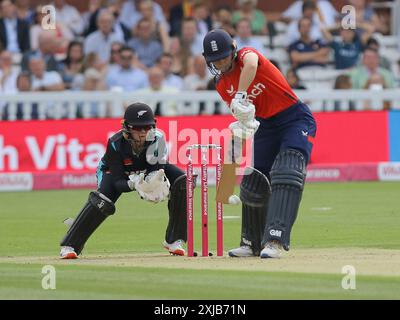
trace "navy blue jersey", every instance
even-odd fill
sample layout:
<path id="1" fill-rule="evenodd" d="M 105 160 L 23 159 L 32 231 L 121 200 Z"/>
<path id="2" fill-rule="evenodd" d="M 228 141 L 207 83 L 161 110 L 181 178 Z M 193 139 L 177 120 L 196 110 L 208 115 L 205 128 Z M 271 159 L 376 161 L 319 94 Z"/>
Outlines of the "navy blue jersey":
<path id="1" fill-rule="evenodd" d="M 320 40 L 311 41 L 310 43 L 306 43 L 301 40 L 298 40 L 290 45 L 288 49 L 289 54 L 293 51 L 298 51 L 296 52 L 304 53 L 315 52 L 322 48 L 326 47 L 326 44 Z M 311 60 L 310 61 L 304 62 L 297 65 L 296 67 L 299 68 L 307 66 L 324 66 L 324 64 L 318 63 Z"/>
<path id="2" fill-rule="evenodd" d="M 363 46 L 358 36 L 357 35 L 352 43 L 346 43 L 342 41 L 333 41 L 330 45 L 334 51 L 335 63 L 335 69 L 345 69 L 353 67 L 356 65 L 363 49 Z"/>
<path id="3" fill-rule="evenodd" d="M 100 185 L 102 179 L 103 173 L 109 173 L 113 178 L 113 180 L 118 189 L 123 192 L 129 192 L 130 190 L 127 181 L 130 174 L 145 172 L 146 173 L 164 168 L 167 161 L 167 148 L 165 139 L 161 132 L 156 130 L 155 135 L 155 139 L 146 143 L 141 153 L 137 154 L 133 151 L 130 142 L 124 138 L 122 131 L 120 131 L 114 135 L 108 140 L 106 152 L 100 162 L 97 170 L 98 184 Z"/>

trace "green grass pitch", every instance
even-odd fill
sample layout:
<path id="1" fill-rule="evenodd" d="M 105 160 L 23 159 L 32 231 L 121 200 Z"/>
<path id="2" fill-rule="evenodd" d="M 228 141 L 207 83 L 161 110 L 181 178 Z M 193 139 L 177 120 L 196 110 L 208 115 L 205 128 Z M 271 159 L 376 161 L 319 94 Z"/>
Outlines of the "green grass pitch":
<path id="1" fill-rule="evenodd" d="M 365 183 L 321 183 L 307 184 L 297 220 L 293 230 L 291 250 L 280 260 L 262 260 L 258 258 L 234 259 L 228 257 L 194 258 L 170 256 L 162 246 L 168 214 L 165 203 L 155 205 L 141 200 L 134 194 L 124 194 L 118 202 L 116 214 L 108 219 L 88 241 L 81 259 L 74 261 L 62 261 L 58 260 L 59 242 L 67 228 L 62 222 L 65 217 L 75 217 L 87 198 L 89 190 L 0 193 L 0 299 L 241 299 L 400 299 L 400 293 L 400 183 L 369 182 Z M 238 245 L 240 237 L 240 206 L 224 206 L 224 241 L 225 251 Z M 42 289 L 42 268 L 46 265 L 54 266 L 56 273 L 56 290 L 46 290 Z M 210 249 L 215 252 L 215 189 L 210 188 L 210 212 L 209 223 Z M 355 289 L 345 290 L 341 285 L 346 274 L 341 271 L 346 264 L 355 268 Z M 200 252 L 200 194 L 197 188 L 195 216 L 197 222 L 195 250 Z"/>

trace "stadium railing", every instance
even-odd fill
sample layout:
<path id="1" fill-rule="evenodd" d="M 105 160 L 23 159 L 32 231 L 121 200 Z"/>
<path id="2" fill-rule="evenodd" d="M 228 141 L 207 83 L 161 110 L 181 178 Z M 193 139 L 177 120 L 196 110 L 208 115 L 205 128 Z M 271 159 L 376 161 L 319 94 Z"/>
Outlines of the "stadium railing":
<path id="1" fill-rule="evenodd" d="M 128 104 L 140 101 L 149 104 L 153 109 L 160 108 L 162 115 L 183 115 L 214 114 L 217 107 L 221 114 L 229 114 L 229 110 L 215 91 L 204 91 L 184 92 L 177 94 L 162 93 L 152 94 L 118 93 L 109 91 L 101 92 L 65 92 L 41 93 L 32 93 L 4 94 L 0 103 L 0 110 L 4 119 L 5 110 L 7 110 L 7 120 L 13 121 L 18 119 L 18 114 L 22 114 L 22 120 L 30 120 L 32 116 L 32 109 L 35 108 L 37 119 L 65 119 L 107 117 L 117 118 L 122 116 L 125 108 Z M 400 89 L 389 89 L 380 91 L 364 90 L 322 90 L 301 90 L 295 91 L 299 98 L 309 104 L 313 112 L 324 111 L 366 110 L 366 102 L 371 110 L 381 110 L 385 102 L 390 102 L 391 109 L 400 109 Z"/>

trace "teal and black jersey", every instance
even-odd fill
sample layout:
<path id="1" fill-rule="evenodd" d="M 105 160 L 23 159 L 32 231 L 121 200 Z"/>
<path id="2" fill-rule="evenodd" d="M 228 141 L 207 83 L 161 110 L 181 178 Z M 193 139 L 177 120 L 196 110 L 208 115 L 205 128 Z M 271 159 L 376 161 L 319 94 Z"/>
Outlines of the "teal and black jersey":
<path id="1" fill-rule="evenodd" d="M 165 139 L 163 135 L 160 131 L 156 130 L 154 140 L 152 141 L 146 142 L 145 147 L 140 154 L 136 154 L 132 149 L 130 142 L 124 138 L 122 130 L 109 138 L 106 151 L 98 166 L 97 175 L 99 184 L 104 173 L 110 173 L 113 178 L 114 183 L 121 192 L 127 192 L 131 191 L 127 183 L 128 177 L 130 174 L 143 172 L 146 173 L 164 168 L 167 161 L 167 147 Z"/>

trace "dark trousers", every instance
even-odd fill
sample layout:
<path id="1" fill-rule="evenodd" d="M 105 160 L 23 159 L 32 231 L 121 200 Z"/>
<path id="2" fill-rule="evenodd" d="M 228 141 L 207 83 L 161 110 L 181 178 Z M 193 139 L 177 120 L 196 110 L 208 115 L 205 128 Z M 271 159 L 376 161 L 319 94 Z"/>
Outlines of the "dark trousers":
<path id="1" fill-rule="evenodd" d="M 316 124 L 309 107 L 305 104 L 300 102 L 268 119 L 256 118 L 260 122 L 260 126 L 254 137 L 254 149 L 253 153 L 254 161 L 254 167 L 263 173 L 270 179 L 269 173 L 277 155 L 281 151 L 289 149 L 294 149 L 300 151 L 305 157 L 308 164 L 313 146 L 313 139 L 316 133 Z"/>

